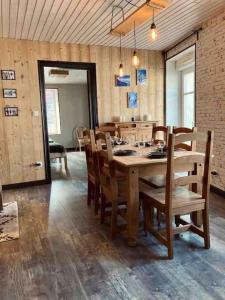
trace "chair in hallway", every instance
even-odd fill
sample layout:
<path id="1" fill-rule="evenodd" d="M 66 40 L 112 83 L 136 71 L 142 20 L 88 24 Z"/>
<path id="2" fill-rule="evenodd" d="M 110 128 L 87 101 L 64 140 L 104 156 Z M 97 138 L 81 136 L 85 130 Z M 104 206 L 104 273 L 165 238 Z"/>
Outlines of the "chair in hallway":
<path id="1" fill-rule="evenodd" d="M 173 235 L 189 230 L 204 238 L 204 242 L 206 250 L 210 247 L 209 224 L 209 218 L 208 214 L 209 206 L 210 174 L 213 143 L 213 131 L 206 133 L 191 133 L 179 135 L 170 134 L 169 138 L 167 162 L 166 185 L 165 189 L 151 189 L 149 186 L 142 184 L 140 191 L 140 196 L 142 203 L 144 214 L 144 223 L 145 231 L 149 231 L 162 243 L 168 248 L 168 257 L 173 259 Z M 204 156 L 202 153 L 196 154 L 192 154 L 174 157 L 174 151 L 177 145 L 187 142 L 199 142 L 205 145 Z M 154 227 L 154 208 L 165 215 L 166 225 L 165 233 L 159 230 Z M 193 224 L 186 221 L 181 216 L 194 213 L 201 212 L 203 219 L 203 230 Z M 188 172 L 186 176 L 175 178 L 175 171 L 177 168 L 182 169 L 182 172 Z M 197 193 L 199 184 L 203 184 L 201 193 Z M 173 228 L 173 217 L 175 217 L 176 228 Z M 205 171 L 202 173 L 203 165 Z M 192 190 L 189 189 L 191 184 Z M 192 172 L 189 171 L 191 167 Z"/>
<path id="2" fill-rule="evenodd" d="M 83 132 L 88 128 L 84 127 L 76 127 L 75 129 L 74 127 L 73 133 L 73 137 L 75 145 L 75 149 L 79 148 L 80 153 L 82 151 L 82 147 L 84 147 L 84 145 L 85 145 Z"/>

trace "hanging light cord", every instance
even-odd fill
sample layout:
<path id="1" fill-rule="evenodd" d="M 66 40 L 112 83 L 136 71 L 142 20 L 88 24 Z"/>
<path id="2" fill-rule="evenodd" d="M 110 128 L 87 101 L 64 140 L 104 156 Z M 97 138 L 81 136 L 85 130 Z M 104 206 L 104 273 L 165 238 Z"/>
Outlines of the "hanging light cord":
<path id="1" fill-rule="evenodd" d="M 153 24 L 155 20 L 154 19 L 155 19 L 154 10 L 154 6 L 153 8 Z"/>
<path id="2" fill-rule="evenodd" d="M 120 60 L 122 64 L 122 48 L 121 50 L 122 45 L 121 38 L 121 33 L 120 36 Z"/>
<path id="3" fill-rule="evenodd" d="M 134 45 L 136 51 L 136 31 L 135 20 L 134 22 Z"/>

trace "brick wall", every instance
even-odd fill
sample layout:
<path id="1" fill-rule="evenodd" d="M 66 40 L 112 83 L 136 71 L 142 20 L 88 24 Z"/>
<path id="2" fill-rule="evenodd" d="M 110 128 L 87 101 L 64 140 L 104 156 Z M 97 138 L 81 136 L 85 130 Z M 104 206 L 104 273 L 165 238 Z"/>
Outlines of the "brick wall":
<path id="1" fill-rule="evenodd" d="M 211 129 L 215 130 L 214 151 L 213 169 L 217 171 L 220 176 L 212 178 L 212 184 L 220 189 L 225 190 L 225 10 L 224 12 L 201 25 L 203 29 L 199 34 L 199 39 L 196 43 L 196 121 L 199 131 L 203 131 Z M 167 58 L 172 56 L 193 44 L 196 35 L 174 48 L 167 53 Z"/>
<path id="2" fill-rule="evenodd" d="M 213 185 L 221 189 L 225 190 L 225 11 L 223 13 L 202 25 L 203 29 L 200 33 L 196 51 L 196 106 L 197 127 L 201 130 L 213 129 L 215 131 L 214 150 L 215 157 L 213 161 L 213 167 L 221 176 L 213 178 Z"/>

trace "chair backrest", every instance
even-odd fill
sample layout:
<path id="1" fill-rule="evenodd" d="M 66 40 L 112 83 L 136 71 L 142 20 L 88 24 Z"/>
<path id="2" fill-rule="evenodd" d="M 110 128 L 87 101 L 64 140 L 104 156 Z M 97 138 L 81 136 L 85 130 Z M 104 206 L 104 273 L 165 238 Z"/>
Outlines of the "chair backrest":
<path id="1" fill-rule="evenodd" d="M 101 133 L 99 132 L 106 133 L 106 132 L 110 133 L 111 136 L 115 136 L 116 134 L 116 128 L 112 126 L 108 126 L 104 125 L 105 126 L 96 127 L 95 130 L 96 133 Z"/>
<path id="2" fill-rule="evenodd" d="M 95 137 L 97 145 L 97 150 L 99 167 L 100 181 L 101 188 L 102 192 L 106 198 L 107 197 L 110 201 L 112 201 L 116 200 L 118 192 L 118 187 L 115 174 L 115 170 L 113 162 L 113 157 L 111 141 L 110 134 L 108 133 L 103 133 L 101 132 L 97 134 L 96 133 Z M 106 149 L 102 150 L 102 144 L 106 145 Z"/>
<path id="3" fill-rule="evenodd" d="M 88 129 L 85 127 L 76 127 L 75 130 L 75 132 L 77 140 L 85 138 L 84 137 L 84 134 L 83 136 L 84 130 Z"/>
<path id="4" fill-rule="evenodd" d="M 92 130 L 86 130 L 84 131 L 85 149 L 86 159 L 87 165 L 88 175 L 94 177 L 96 181 L 99 181 L 99 171 L 97 154 L 97 150 L 95 142 L 95 138 L 94 131 Z"/>
<path id="5" fill-rule="evenodd" d="M 208 200 L 210 183 L 210 179 L 211 171 L 210 173 L 212 154 L 214 133 L 211 130 L 206 133 L 189 133 L 176 136 L 174 134 L 170 134 L 169 137 L 168 147 L 167 162 L 166 199 L 165 199 L 167 208 L 172 210 L 172 195 L 173 189 L 179 186 L 183 186 L 192 185 L 192 191 L 197 192 L 196 188 L 198 184 L 202 184 L 202 196 L 207 202 Z M 174 152 L 175 146 L 189 141 L 192 142 L 194 141 L 198 143 L 199 142 L 206 147 L 203 153 L 192 153 L 184 152 L 184 154 L 178 157 L 174 157 Z M 183 172 L 189 172 L 187 176 L 179 177 L 175 179 L 174 176 L 176 171 Z M 204 172 L 202 172 L 202 168 L 204 168 Z"/>
<path id="6" fill-rule="evenodd" d="M 164 141 L 165 141 L 167 145 L 168 143 L 168 137 L 171 130 L 171 127 L 167 126 L 168 127 L 164 126 L 156 126 L 156 124 L 153 124 L 152 135 L 153 140 L 154 138 L 155 143 L 156 143 L 163 140 Z M 163 139 L 158 138 L 157 136 L 159 133 L 163 134 Z"/>
<path id="7" fill-rule="evenodd" d="M 192 133 L 197 132 L 197 127 L 190 128 L 182 127 L 173 127 L 173 133 L 176 135 L 184 134 L 188 133 Z M 176 149 L 181 149 L 189 151 L 196 151 L 196 141 L 192 141 L 188 143 L 180 143 L 180 144 L 175 146 Z"/>

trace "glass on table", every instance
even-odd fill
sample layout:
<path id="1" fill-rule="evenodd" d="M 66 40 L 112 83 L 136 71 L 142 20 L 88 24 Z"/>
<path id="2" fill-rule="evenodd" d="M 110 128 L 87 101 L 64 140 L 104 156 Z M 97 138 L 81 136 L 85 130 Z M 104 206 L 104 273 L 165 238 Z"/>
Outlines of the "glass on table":
<path id="1" fill-rule="evenodd" d="M 162 140 L 163 141 L 158 141 L 158 142 L 157 146 L 160 152 L 163 152 L 164 148 L 166 144 L 166 142 Z"/>
<path id="2" fill-rule="evenodd" d="M 138 141 L 138 148 L 140 149 L 141 157 L 143 154 L 143 149 L 145 148 L 146 144 L 146 142 L 142 140 L 143 141 Z"/>

